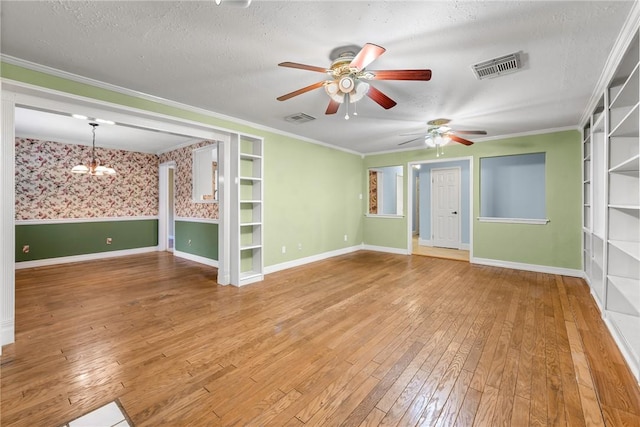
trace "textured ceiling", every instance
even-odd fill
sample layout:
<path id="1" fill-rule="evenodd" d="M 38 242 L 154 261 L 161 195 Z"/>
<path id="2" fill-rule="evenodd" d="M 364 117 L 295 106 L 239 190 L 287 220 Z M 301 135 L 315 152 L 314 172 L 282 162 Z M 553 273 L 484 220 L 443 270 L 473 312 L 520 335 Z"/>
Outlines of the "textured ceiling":
<path id="1" fill-rule="evenodd" d="M 490 137 L 578 125 L 620 31 L 632 7 L 632 2 L 618 1 L 487 2 L 381 1 L 255 1 L 247 8 L 217 7 L 213 1 L 140 1 L 37 1 L 2 1 L 1 44 L 2 54 L 296 134 L 301 136 L 364 153 L 397 149 L 408 137 L 400 135 L 420 131 L 428 120 L 440 117 L 450 118 L 455 129 L 485 129 Z M 432 69 L 433 76 L 430 82 L 376 81 L 372 83 L 399 104 L 386 111 L 366 97 L 358 103 L 358 116 L 344 121 L 342 106 L 337 115 L 325 116 L 328 97 L 321 88 L 280 103 L 276 97 L 324 79 L 321 73 L 278 67 L 278 62 L 289 61 L 324 67 L 330 66 L 329 54 L 335 47 L 371 42 L 388 49 L 368 69 Z M 478 81 L 471 70 L 471 64 L 518 51 L 523 52 L 524 70 L 494 79 Z M 300 112 L 315 116 L 317 120 L 299 125 L 286 122 L 283 117 Z M 401 148 L 416 147 L 418 142 Z"/>

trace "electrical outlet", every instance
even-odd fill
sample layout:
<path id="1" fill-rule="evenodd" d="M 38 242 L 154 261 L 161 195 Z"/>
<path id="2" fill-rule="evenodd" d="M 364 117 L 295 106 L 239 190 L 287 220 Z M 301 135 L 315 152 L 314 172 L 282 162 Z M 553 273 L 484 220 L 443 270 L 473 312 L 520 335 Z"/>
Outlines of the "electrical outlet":
<path id="1" fill-rule="evenodd" d="M 302 243 L 299 243 L 298 246 L 298 250 L 302 250 Z"/>
<path id="2" fill-rule="evenodd" d="M 362 200 L 363 198 L 363 196 L 361 192 L 359 195 L 359 199 Z"/>
<path id="3" fill-rule="evenodd" d="M 107 245 L 111 245 L 112 243 L 112 239 L 113 238 L 110 237 L 106 238 L 106 243 Z"/>
<path id="4" fill-rule="evenodd" d="M 347 242 L 348 240 L 348 236 L 346 233 L 344 236 L 344 241 Z"/>
<path id="5" fill-rule="evenodd" d="M 30 246 L 28 245 L 23 245 L 22 252 L 26 254 L 27 252 L 28 254 L 30 250 Z"/>
<path id="6" fill-rule="evenodd" d="M 286 252 L 286 246 L 282 246 L 282 254 L 285 254 Z"/>
<path id="7" fill-rule="evenodd" d="M 192 241 L 190 238 L 188 241 L 188 245 L 191 246 L 192 245 Z"/>

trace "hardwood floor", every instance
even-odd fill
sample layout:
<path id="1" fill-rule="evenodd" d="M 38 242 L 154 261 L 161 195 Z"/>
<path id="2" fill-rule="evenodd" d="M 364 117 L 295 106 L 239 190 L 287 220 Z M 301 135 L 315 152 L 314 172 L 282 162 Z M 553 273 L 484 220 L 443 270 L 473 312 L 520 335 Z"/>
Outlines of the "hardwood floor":
<path id="1" fill-rule="evenodd" d="M 1 362 L 1 426 L 58 426 L 117 398 L 135 426 L 183 425 L 364 426 L 388 425 L 463 426 L 589 425 L 640 426 L 640 392 L 603 323 L 582 279 L 481 266 L 455 261 L 360 251 L 352 254 L 269 275 L 265 281 L 239 289 L 215 285 L 216 270 L 160 253 L 16 271 L 16 344 L 4 347 Z"/>
<path id="2" fill-rule="evenodd" d="M 425 246 L 419 245 L 417 236 L 414 236 L 412 246 L 412 254 L 417 255 L 456 260 L 469 262 L 469 250 L 464 250 L 452 249 L 429 246 Z"/>

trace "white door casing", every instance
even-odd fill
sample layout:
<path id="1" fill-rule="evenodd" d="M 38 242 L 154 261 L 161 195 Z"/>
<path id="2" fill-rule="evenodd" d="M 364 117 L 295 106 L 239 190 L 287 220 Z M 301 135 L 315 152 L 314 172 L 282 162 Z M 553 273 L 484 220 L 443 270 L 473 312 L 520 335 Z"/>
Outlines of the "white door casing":
<path id="1" fill-rule="evenodd" d="M 461 244 L 460 183 L 460 178 L 461 172 L 459 167 L 455 168 L 439 169 L 432 169 L 431 172 L 432 189 L 431 194 L 431 213 L 432 223 L 431 229 L 433 246 L 459 249 Z"/>

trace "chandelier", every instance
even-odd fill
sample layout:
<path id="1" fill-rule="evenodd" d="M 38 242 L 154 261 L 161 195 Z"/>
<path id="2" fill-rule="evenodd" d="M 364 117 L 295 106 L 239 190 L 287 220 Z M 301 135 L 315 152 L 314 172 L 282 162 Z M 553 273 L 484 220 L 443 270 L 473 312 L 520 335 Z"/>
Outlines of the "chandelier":
<path id="1" fill-rule="evenodd" d="M 92 135 L 93 137 L 92 142 L 91 161 L 88 166 L 81 164 L 74 166 L 71 171 L 72 173 L 83 174 L 88 174 L 96 176 L 115 175 L 116 171 L 112 168 L 104 166 L 99 165 L 99 162 L 95 158 L 95 130 L 98 125 L 97 123 L 89 123 L 90 126 L 92 126 Z"/>

